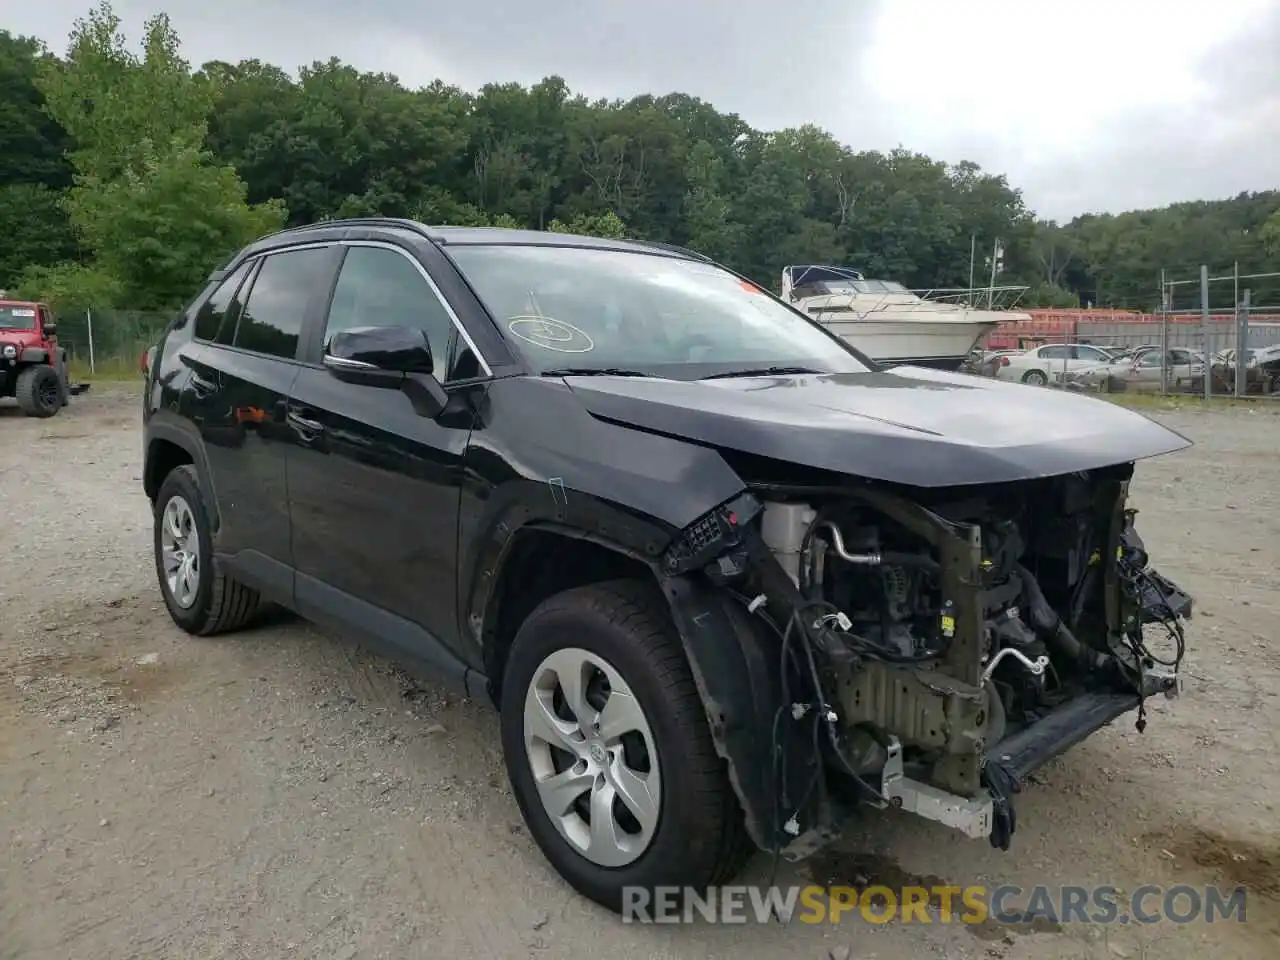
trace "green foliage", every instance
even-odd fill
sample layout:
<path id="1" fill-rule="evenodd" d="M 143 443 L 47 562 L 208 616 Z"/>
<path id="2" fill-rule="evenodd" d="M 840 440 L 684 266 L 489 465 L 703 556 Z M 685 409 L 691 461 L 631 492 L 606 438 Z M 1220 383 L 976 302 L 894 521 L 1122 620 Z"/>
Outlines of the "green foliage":
<path id="1" fill-rule="evenodd" d="M 41 183 L 13 183 L 0 186 L 0 236 L 5 240 L 0 245 L 0 289 L 9 286 L 29 267 L 52 265 L 75 255 L 77 247 L 70 223 L 62 203 L 63 194 Z"/>
<path id="2" fill-rule="evenodd" d="M 101 184 L 147 165 L 156 152 L 199 144 L 204 140 L 207 118 L 213 106 L 215 87 L 205 78 L 191 75 L 188 64 L 180 57 L 180 42 L 165 13 L 150 18 L 145 25 L 142 58 L 130 51 L 108 0 L 102 0 L 86 17 L 75 20 L 65 60 L 43 62 L 37 85 L 46 99 L 49 113 L 77 144 L 70 156 L 78 176 Z"/>
<path id="3" fill-rule="evenodd" d="M 182 303 L 196 292 L 212 267 L 249 241 L 280 226 L 285 215 L 279 201 L 251 207 L 245 201 L 245 187 L 230 167 L 213 165 L 199 147 L 185 146 L 167 153 L 143 158 L 140 169 L 93 189 L 78 187 L 72 191 L 76 222 L 88 247 L 96 252 L 96 267 L 119 281 L 123 296 L 122 304 L 137 309 L 155 309 Z"/>
<path id="4" fill-rule="evenodd" d="M 16 287 L 16 294 L 26 299 L 40 300 L 50 304 L 58 311 L 89 309 L 96 305 L 120 302 L 123 298 L 123 286 L 117 278 L 98 267 L 72 262 L 63 262 L 50 266 L 32 266 L 22 274 Z"/>
<path id="5" fill-rule="evenodd" d="M 65 200 L 71 224 L 91 259 L 87 265 L 67 264 L 27 272 L 22 284 L 50 300 L 89 305 L 83 298 L 95 293 L 97 305 L 150 309 L 178 305 L 192 295 L 212 267 L 244 243 L 283 224 L 284 206 L 278 199 L 251 206 L 246 201 L 247 188 L 230 165 L 216 163 L 206 149 L 207 121 L 220 85 L 212 76 L 191 73 L 166 14 L 148 19 L 141 58 L 127 49 L 118 17 L 104 0 L 85 17 L 75 22 L 66 60 L 42 63 L 37 85 L 46 97 L 48 111 L 74 139 L 75 182 Z"/>
<path id="6" fill-rule="evenodd" d="M 1269 256 L 1280 259 L 1280 207 L 1266 220 L 1260 232 L 1260 238 Z"/>
<path id="7" fill-rule="evenodd" d="M 580 214 L 567 223 L 554 218 L 547 226 L 547 231 L 612 239 L 625 239 L 625 226 L 620 218 L 610 210 L 602 215 Z"/>
<path id="8" fill-rule="evenodd" d="M 102 1 L 74 26 L 63 58 L 50 56 L 37 41 L 0 34 L 0 227 L 11 239 L 0 256 L 0 285 L 19 274 L 24 288 L 69 302 L 169 308 L 191 296 L 211 267 L 242 242 L 279 226 L 352 216 L 401 215 L 430 223 L 551 229 L 607 237 L 629 236 L 689 246 L 769 285 L 787 263 L 834 262 L 918 288 L 964 288 L 970 284 L 970 250 L 975 250 L 974 283 L 984 289 L 991 280 L 989 257 L 997 241 L 1005 253 L 994 283 L 1028 285 L 1027 305 L 1153 307 L 1161 269 L 1185 278 L 1207 262 L 1218 272 L 1238 261 L 1242 273 L 1266 271 L 1280 256 L 1280 192 L 1114 215 L 1082 216 L 1066 224 L 1038 221 L 1006 178 L 967 162 L 945 164 L 906 149 L 853 152 L 813 125 L 765 133 L 684 93 L 599 102 L 572 93 L 559 75 L 532 85 L 494 82 L 471 94 L 439 81 L 412 91 L 388 73 L 364 73 L 335 59 L 311 63 L 294 75 L 262 61 L 212 61 L 192 72 L 166 15 L 149 19 L 139 51 L 129 49 L 110 4 Z"/>
<path id="9" fill-rule="evenodd" d="M 1029 289 L 1025 298 L 1026 302 L 1037 306 L 1078 309 L 1081 305 L 1077 295 L 1057 285 L 1042 282 L 1034 285 Z"/>

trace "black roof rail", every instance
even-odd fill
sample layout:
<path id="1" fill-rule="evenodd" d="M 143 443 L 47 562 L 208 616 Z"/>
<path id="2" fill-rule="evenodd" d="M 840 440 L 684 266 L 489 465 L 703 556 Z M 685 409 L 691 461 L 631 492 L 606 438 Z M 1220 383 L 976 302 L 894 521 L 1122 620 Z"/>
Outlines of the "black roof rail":
<path id="1" fill-rule="evenodd" d="M 430 227 L 418 221 L 406 218 L 386 217 L 359 217 L 316 222 L 282 229 L 258 239 L 263 240 L 288 234 L 303 233 L 314 230 L 345 227 L 376 226 L 399 228 L 413 232 L 432 242 L 438 242 Z M 660 241 L 635 238 L 624 238 L 626 242 L 661 250 L 709 263 L 714 262 L 711 257 L 694 250 L 674 244 Z M 480 229 L 502 229 L 500 228 L 476 228 Z"/>
<path id="2" fill-rule="evenodd" d="M 383 217 L 359 217 L 323 221 L 286 228 L 268 236 L 277 236 L 288 233 L 333 228 L 367 226 L 376 226 L 393 227 L 412 231 L 428 239 L 432 239 L 431 233 L 427 226 L 415 220 L 407 218 Z"/>
<path id="3" fill-rule="evenodd" d="M 674 244 L 660 241 L 627 238 L 629 242 L 677 253 L 691 258 L 710 263 L 714 262 L 711 257 L 694 250 Z"/>

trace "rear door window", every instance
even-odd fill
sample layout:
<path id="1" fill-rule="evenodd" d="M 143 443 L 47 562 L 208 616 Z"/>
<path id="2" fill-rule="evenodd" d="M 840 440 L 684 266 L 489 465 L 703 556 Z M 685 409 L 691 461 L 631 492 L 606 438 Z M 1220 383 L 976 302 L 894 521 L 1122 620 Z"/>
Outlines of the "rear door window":
<path id="1" fill-rule="evenodd" d="M 252 283 L 236 326 L 233 345 L 246 350 L 287 359 L 295 358 L 307 308 L 319 285 L 327 279 L 330 248 L 313 247 L 267 255 Z"/>

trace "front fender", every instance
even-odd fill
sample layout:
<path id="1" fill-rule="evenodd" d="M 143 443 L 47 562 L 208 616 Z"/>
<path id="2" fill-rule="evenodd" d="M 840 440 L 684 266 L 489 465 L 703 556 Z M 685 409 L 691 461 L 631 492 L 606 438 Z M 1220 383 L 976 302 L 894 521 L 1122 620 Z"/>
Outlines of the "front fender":
<path id="1" fill-rule="evenodd" d="M 463 464 L 464 481 L 459 510 L 459 617 L 469 641 L 483 646 L 487 616 L 500 573 L 517 534 L 532 524 L 548 524 L 569 535 L 591 539 L 652 565 L 679 531 L 744 490 L 743 483 L 716 450 L 627 428 L 592 417 L 562 380 L 515 377 L 492 381 L 477 409 L 477 422 Z"/>
<path id="2" fill-rule="evenodd" d="M 49 352 L 42 348 L 32 347 L 23 350 L 20 355 L 20 362 L 25 364 L 48 363 Z"/>

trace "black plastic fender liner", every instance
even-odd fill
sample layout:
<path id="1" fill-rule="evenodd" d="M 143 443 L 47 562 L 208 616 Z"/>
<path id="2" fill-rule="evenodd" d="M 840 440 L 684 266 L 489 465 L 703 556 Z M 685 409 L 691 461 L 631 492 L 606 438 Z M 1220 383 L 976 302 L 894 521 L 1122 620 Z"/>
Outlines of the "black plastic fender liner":
<path id="1" fill-rule="evenodd" d="M 716 750 L 726 762 L 731 783 L 740 801 L 748 834 L 760 849 L 767 851 L 783 848 L 794 838 L 780 832 L 781 821 L 796 811 L 779 809 L 773 764 L 774 722 L 781 704 L 778 639 L 722 589 L 686 575 L 660 579 L 704 706 Z M 811 738 L 802 738 L 800 744 L 792 744 L 783 777 L 791 798 L 802 796 L 820 757 L 795 748 L 811 743 Z"/>

